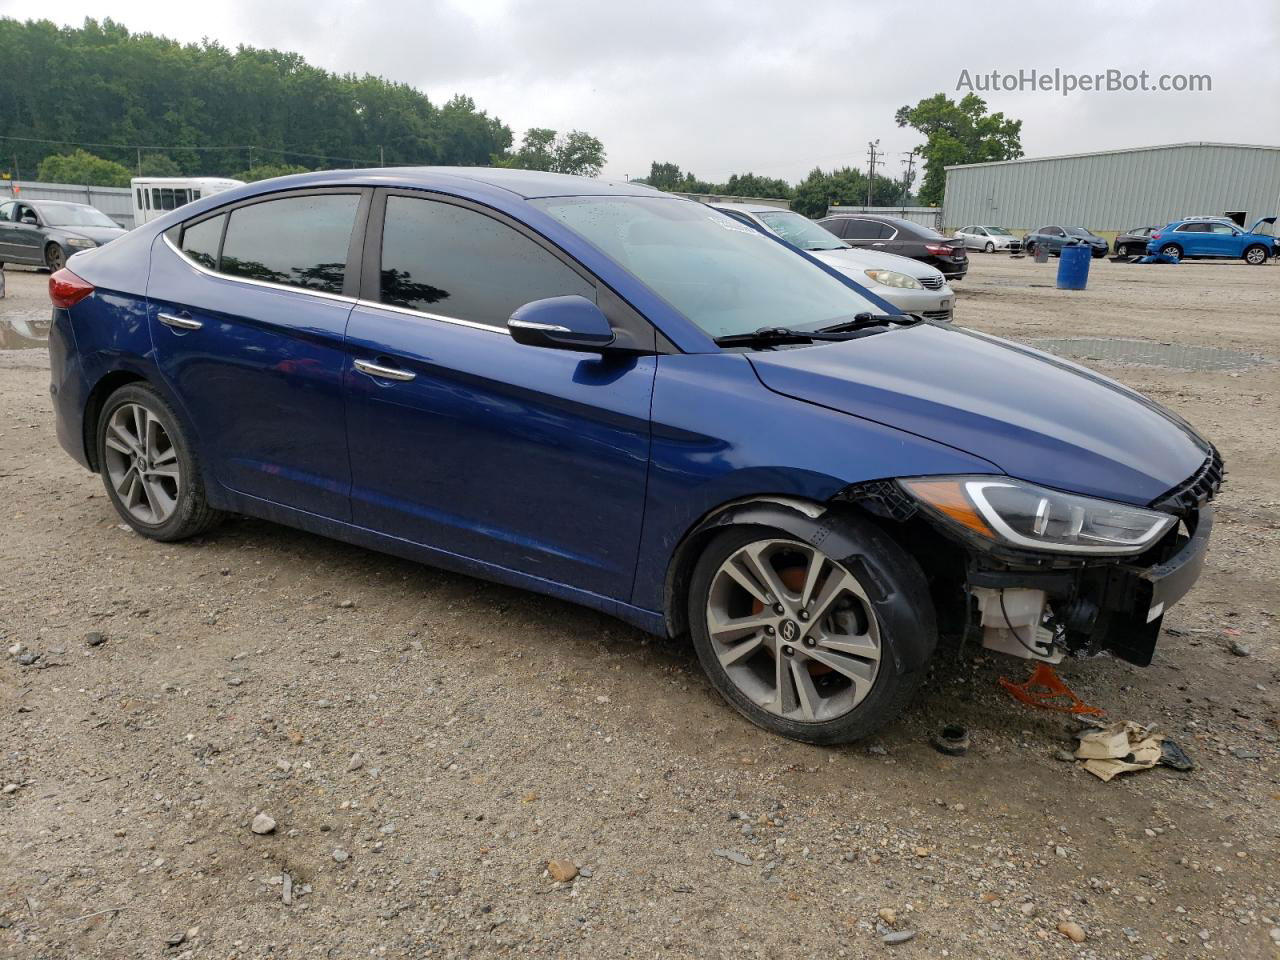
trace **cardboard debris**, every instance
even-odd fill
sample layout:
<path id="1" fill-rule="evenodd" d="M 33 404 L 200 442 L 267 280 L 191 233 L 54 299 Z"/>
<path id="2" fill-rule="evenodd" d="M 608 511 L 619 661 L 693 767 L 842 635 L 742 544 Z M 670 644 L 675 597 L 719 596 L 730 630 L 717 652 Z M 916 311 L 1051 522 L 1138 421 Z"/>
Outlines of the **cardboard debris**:
<path id="1" fill-rule="evenodd" d="M 1149 769 L 1161 761 L 1165 736 L 1132 721 L 1120 721 L 1082 734 L 1075 755 L 1076 759 L 1085 760 L 1084 768 L 1105 782 L 1122 773 Z"/>

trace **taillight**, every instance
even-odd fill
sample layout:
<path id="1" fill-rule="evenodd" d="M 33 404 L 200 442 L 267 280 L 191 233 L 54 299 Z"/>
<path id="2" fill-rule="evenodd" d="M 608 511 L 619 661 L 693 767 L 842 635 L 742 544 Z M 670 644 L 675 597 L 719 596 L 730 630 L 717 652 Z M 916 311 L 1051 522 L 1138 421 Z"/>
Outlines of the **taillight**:
<path id="1" fill-rule="evenodd" d="M 931 254 L 937 256 L 951 256 L 956 254 L 958 248 L 945 244 L 926 244 L 926 251 Z"/>
<path id="2" fill-rule="evenodd" d="M 93 293 L 95 288 L 89 283 L 67 269 L 63 268 L 52 274 L 49 280 L 49 295 L 54 307 L 64 309 L 68 309 L 81 301 Z"/>
<path id="3" fill-rule="evenodd" d="M 1161 232 L 1154 232 L 1150 235 L 1152 240 L 1159 240 L 1161 236 Z"/>

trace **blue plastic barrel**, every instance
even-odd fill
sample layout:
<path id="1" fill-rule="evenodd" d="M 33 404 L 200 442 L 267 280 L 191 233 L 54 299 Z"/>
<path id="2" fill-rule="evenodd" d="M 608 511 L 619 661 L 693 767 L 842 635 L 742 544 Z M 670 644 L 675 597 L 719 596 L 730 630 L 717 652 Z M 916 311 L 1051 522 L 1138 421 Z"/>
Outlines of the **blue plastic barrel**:
<path id="1" fill-rule="evenodd" d="M 1082 290 L 1086 288 L 1092 254 L 1092 249 L 1088 244 L 1076 243 L 1062 246 L 1056 284 L 1058 289 L 1073 290 Z"/>

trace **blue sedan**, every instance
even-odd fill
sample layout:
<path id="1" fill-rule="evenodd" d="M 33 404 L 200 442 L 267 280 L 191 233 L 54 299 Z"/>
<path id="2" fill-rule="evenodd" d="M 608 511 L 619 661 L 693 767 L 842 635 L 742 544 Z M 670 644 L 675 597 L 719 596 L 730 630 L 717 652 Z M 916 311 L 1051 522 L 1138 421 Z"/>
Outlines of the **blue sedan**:
<path id="1" fill-rule="evenodd" d="M 587 605 L 656 634 L 689 637 L 714 687 L 747 718 L 779 734 L 818 744 L 851 741 L 892 720 L 919 684 L 941 633 L 971 634 L 993 649 L 1038 661 L 1105 651 L 1147 664 L 1165 609 L 1189 590 L 1203 563 L 1222 464 L 1212 446 L 1173 413 L 1096 373 L 1010 342 L 899 313 L 838 271 L 717 211 L 642 186 L 512 170 L 445 168 L 322 172 L 255 183 L 186 205 L 102 248 L 77 255 L 50 279 L 52 388 L 60 444 L 82 465 L 101 474 L 110 500 L 127 525 L 156 541 L 174 541 L 209 531 L 225 513 L 247 514 Z"/>

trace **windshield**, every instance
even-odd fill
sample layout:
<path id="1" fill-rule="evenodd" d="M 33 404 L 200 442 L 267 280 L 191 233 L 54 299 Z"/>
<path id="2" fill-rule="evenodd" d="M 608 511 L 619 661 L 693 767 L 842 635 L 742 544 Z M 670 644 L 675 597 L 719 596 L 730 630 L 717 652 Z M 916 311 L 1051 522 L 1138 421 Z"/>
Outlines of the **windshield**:
<path id="1" fill-rule="evenodd" d="M 39 209 L 41 216 L 48 225 L 57 226 L 74 226 L 119 227 L 116 223 L 97 209 L 86 205 L 60 204 L 42 204 Z"/>
<path id="2" fill-rule="evenodd" d="M 990 235 L 1001 236 L 1012 236 L 1009 230 L 1001 227 L 995 227 L 989 226 L 984 228 Z"/>
<path id="3" fill-rule="evenodd" d="M 847 249 L 849 245 L 841 241 L 824 228 L 800 214 L 791 211 L 761 212 L 756 215 L 770 230 L 790 243 L 805 250 L 813 251 Z"/>
<path id="4" fill-rule="evenodd" d="M 591 196 L 546 198 L 529 201 L 573 230 L 631 273 L 712 337 L 751 332 L 768 325 L 812 329 L 847 320 L 862 312 L 879 313 L 882 309 L 814 264 L 759 231 L 706 206 L 674 198 Z"/>
<path id="5" fill-rule="evenodd" d="M 1065 227 L 1064 230 L 1067 235 L 1079 237 L 1085 237 L 1090 238 L 1094 236 L 1091 232 L 1084 228 L 1080 227 Z"/>

